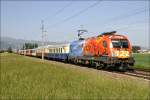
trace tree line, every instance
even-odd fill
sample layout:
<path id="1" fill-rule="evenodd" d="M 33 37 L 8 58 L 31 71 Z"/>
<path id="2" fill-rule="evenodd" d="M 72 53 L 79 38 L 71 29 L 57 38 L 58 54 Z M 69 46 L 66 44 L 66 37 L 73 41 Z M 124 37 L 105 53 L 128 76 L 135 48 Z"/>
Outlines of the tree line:
<path id="1" fill-rule="evenodd" d="M 33 49 L 38 47 L 38 44 L 36 43 L 24 43 L 21 49 L 23 50 L 28 49 Z M 13 51 L 11 46 L 10 46 L 5 50 L 0 50 L 0 53 L 7 52 L 12 53 Z M 17 51 L 19 50 L 18 48 Z"/>
<path id="2" fill-rule="evenodd" d="M 138 53 L 139 51 L 140 49 L 141 51 L 141 47 L 139 46 L 132 46 L 132 52 L 134 53 Z"/>
<path id="3" fill-rule="evenodd" d="M 22 48 L 23 50 L 26 49 L 33 49 L 38 47 L 38 44 L 36 43 L 25 43 Z"/>

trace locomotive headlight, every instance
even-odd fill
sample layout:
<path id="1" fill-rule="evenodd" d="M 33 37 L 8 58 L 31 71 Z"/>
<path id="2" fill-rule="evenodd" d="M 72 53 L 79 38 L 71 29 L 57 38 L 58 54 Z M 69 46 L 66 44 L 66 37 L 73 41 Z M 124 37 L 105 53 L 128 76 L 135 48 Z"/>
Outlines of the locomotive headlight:
<path id="1" fill-rule="evenodd" d="M 127 50 L 125 53 L 125 56 L 129 57 L 129 52 Z"/>
<path id="2" fill-rule="evenodd" d="M 125 58 L 129 57 L 129 52 L 127 51 L 120 51 L 118 57 L 121 58 Z"/>
<path id="3" fill-rule="evenodd" d="M 112 51 L 112 57 L 117 57 L 118 55 L 118 51 L 114 51 L 113 53 Z"/>
<path id="4" fill-rule="evenodd" d="M 112 57 L 116 57 L 117 55 L 114 53 L 112 53 Z"/>

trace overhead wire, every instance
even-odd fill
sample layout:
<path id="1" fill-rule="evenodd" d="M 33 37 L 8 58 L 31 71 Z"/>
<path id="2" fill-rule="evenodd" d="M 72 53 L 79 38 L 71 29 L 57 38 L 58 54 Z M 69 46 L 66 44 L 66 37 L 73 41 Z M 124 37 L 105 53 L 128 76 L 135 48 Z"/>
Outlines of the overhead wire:
<path id="1" fill-rule="evenodd" d="M 130 29 L 134 29 L 130 27 L 135 26 L 135 25 L 136 24 L 125 27 L 117 29 L 118 30 Z M 139 23 L 142 24 L 144 23 Z M 145 28 L 145 27 L 144 26 L 144 28 Z M 138 29 L 139 29 L 139 28 L 138 27 Z M 137 29 L 136 28 L 136 30 L 137 30 Z"/>
<path id="2" fill-rule="evenodd" d="M 143 22 L 143 20 L 139 21 L 138 21 L 131 23 L 126 24 L 126 26 L 124 27 L 116 28 L 116 30 L 121 30 L 131 28 L 131 26 L 134 26 L 138 24 L 142 24 L 146 22 Z"/>
<path id="3" fill-rule="evenodd" d="M 111 24 L 115 25 L 111 22 L 116 22 L 116 21 L 125 19 L 139 14 L 149 11 L 149 9 L 141 9 L 143 10 L 139 9 L 141 10 L 137 9 L 139 10 L 134 10 L 134 13 L 131 13 L 127 14 L 129 13 L 121 15 L 113 18 L 109 19 L 106 21 L 100 22 L 103 23 L 104 23 L 102 27 L 109 26 L 111 25 L 109 24 Z"/>
<path id="4" fill-rule="evenodd" d="M 99 4 L 100 2 L 101 1 L 103 0 L 98 0 L 98 1 L 93 4 L 89 6 L 84 9 L 83 9 L 76 13 L 68 17 L 63 20 L 52 25 L 51 26 L 51 27 L 55 27 L 64 23 L 80 15 L 85 12 L 91 8 L 92 8 Z M 112 18 L 108 20 L 105 22 L 109 21 L 110 24 L 110 21 L 122 20 L 123 19 L 137 15 L 145 12 L 149 10 L 147 9 L 143 9 L 139 11 L 139 9 L 135 11 L 133 12 L 135 13 L 126 14 Z M 60 13 L 66 8 L 67 8 L 65 5 L 64 7 L 56 12 L 56 15 Z M 68 5 L 72 4 L 70 3 L 68 4 L 66 5 Z M 121 29 L 119 28 L 118 28 L 119 30 Z M 104 24 L 103 26 L 105 26 Z"/>
<path id="5" fill-rule="evenodd" d="M 122 20 L 122 19 L 128 18 L 148 11 L 148 9 L 144 9 L 140 11 L 137 11 L 135 13 L 132 13 L 132 14 L 128 14 L 128 16 L 124 16 L 122 18 L 121 17 L 117 17 L 115 19 L 117 19 L 115 20 L 116 22 L 117 20 Z M 117 28 L 117 30 L 121 30 L 122 28 Z M 130 23 L 129 25 L 131 25 Z M 106 26 L 105 24 L 104 26 Z M 113 21 L 114 21 L 114 20 Z M 134 24 L 134 23 L 133 23 Z M 108 25 L 108 24 L 107 25 Z M 123 29 L 124 29 L 124 28 Z"/>
<path id="6" fill-rule="evenodd" d="M 57 9 L 56 13 L 54 13 L 52 17 L 54 18 L 55 17 L 65 10 L 67 8 L 73 4 L 73 1 L 69 2 L 71 3 L 68 3 L 58 10 Z M 49 18 L 50 17 L 46 17 L 46 18 L 43 19 L 45 20 Z"/>
<path id="7" fill-rule="evenodd" d="M 140 10 L 134 12 L 134 13 L 129 14 L 125 15 L 118 16 L 110 19 L 111 20 L 106 20 L 109 21 L 113 21 L 120 20 L 121 18 L 121 20 L 125 18 L 126 18 L 140 14 L 148 11 L 150 9 L 141 9 L 143 10 L 138 11 Z"/>
<path id="8" fill-rule="evenodd" d="M 142 9 L 137 9 L 133 11 L 135 13 L 128 13 L 118 16 L 105 20 L 107 21 L 103 21 L 100 23 L 104 23 L 103 26 L 103 27 L 108 25 L 109 24 L 110 26 L 110 22 L 113 23 L 111 22 L 116 22 L 116 21 L 128 18 L 142 13 L 149 11 L 149 9 L 145 9 L 147 8 L 144 9 L 140 10 Z"/>
<path id="9" fill-rule="evenodd" d="M 52 25 L 50 26 L 52 27 L 56 27 L 54 26 L 62 24 L 76 17 L 85 12 L 91 8 L 92 8 L 99 4 L 100 2 L 101 1 L 103 0 L 98 0 L 98 1 L 93 4 L 89 6 L 84 9 L 83 9 L 76 13 L 66 18 L 60 22 L 56 23 Z"/>

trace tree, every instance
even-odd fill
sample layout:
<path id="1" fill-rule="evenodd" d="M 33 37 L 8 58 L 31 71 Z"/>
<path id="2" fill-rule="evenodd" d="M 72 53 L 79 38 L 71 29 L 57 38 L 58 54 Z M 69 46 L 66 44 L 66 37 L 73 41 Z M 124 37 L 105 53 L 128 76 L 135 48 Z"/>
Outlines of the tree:
<path id="1" fill-rule="evenodd" d="M 10 45 L 7 50 L 7 52 L 12 53 L 12 49 Z"/>
<path id="2" fill-rule="evenodd" d="M 140 52 L 137 50 L 141 50 L 141 47 L 139 46 L 132 46 L 132 52 L 136 53 Z"/>
<path id="3" fill-rule="evenodd" d="M 22 50 L 26 49 L 25 48 L 25 45 L 23 44 Z"/>
<path id="4" fill-rule="evenodd" d="M 0 50 L 0 53 L 4 53 L 6 51 L 4 50 Z"/>
<path id="5" fill-rule="evenodd" d="M 26 43 L 24 44 L 22 49 L 31 49 L 39 47 L 38 46 L 38 44 L 36 43 Z"/>
<path id="6" fill-rule="evenodd" d="M 36 42 L 34 45 L 34 48 L 37 48 L 38 46 L 38 44 Z"/>

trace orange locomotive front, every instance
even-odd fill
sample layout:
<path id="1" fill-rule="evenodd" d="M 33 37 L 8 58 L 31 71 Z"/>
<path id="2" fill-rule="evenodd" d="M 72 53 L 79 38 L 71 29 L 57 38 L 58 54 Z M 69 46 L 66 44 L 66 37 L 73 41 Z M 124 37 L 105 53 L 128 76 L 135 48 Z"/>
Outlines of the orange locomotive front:
<path id="1" fill-rule="evenodd" d="M 89 38 L 85 40 L 85 42 L 83 46 L 83 55 L 89 57 L 94 57 L 94 62 L 99 66 L 103 64 L 108 67 L 110 66 L 113 67 L 119 66 L 118 68 L 120 69 L 129 68 L 128 65 L 134 65 L 134 59 L 132 57 L 132 48 L 130 43 L 127 37 L 122 35 L 118 35 L 114 33 L 116 32 L 108 32 L 106 33 L 105 33 L 96 37 Z"/>

